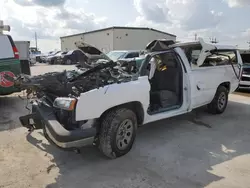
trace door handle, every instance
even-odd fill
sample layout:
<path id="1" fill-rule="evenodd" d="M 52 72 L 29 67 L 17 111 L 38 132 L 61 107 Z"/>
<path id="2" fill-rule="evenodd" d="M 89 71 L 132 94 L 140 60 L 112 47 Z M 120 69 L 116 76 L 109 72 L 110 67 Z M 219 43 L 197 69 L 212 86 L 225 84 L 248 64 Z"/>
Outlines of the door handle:
<path id="1" fill-rule="evenodd" d="M 197 86 L 197 90 L 204 90 L 205 88 L 205 84 L 200 82 L 198 82 L 196 88 Z"/>

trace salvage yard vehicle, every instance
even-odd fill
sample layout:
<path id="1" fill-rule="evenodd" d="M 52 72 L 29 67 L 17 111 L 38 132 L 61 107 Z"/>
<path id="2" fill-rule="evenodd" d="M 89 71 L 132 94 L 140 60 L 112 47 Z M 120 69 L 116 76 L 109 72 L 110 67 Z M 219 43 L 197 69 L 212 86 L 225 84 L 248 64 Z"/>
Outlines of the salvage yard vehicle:
<path id="1" fill-rule="evenodd" d="M 46 63 L 50 64 L 54 64 L 54 60 L 56 55 L 61 53 L 61 51 L 55 51 L 55 52 L 49 55 L 45 58 Z"/>
<path id="2" fill-rule="evenodd" d="M 250 89 L 250 51 L 248 50 L 242 50 L 244 51 L 240 51 L 241 56 L 243 63 L 243 70 L 240 83 L 239 86 L 239 88 L 243 88 Z"/>
<path id="3" fill-rule="evenodd" d="M 78 64 L 81 67 L 83 67 L 82 63 L 85 62 L 85 66 L 89 66 L 88 65 L 101 59 L 101 60 L 105 60 L 110 61 L 112 60 L 106 55 L 98 49 L 96 48 L 95 47 L 83 42 L 76 42 L 75 44 L 77 49 L 69 51 L 69 52 L 64 55 L 62 63 L 68 65 L 74 64 Z"/>
<path id="4" fill-rule="evenodd" d="M 46 63 L 47 61 L 47 57 L 55 53 L 54 51 L 49 51 L 49 52 L 41 54 L 39 58 L 40 62 L 39 60 L 39 63 Z"/>
<path id="5" fill-rule="evenodd" d="M 33 48 L 32 46 L 29 51 L 30 57 L 30 63 L 31 65 L 35 65 L 37 62 L 41 63 L 41 54 L 42 56 L 41 51 L 38 50 Z"/>
<path id="6" fill-rule="evenodd" d="M 71 50 L 69 51 L 65 54 L 64 55 L 62 58 L 61 64 L 69 65 L 76 64 L 79 60 L 78 61 L 79 56 L 83 53 L 79 50 L 78 49 L 74 50 Z"/>
<path id="7" fill-rule="evenodd" d="M 131 50 L 127 51 L 123 50 L 124 51 L 120 50 L 113 50 L 115 51 L 111 51 L 106 54 L 108 57 L 114 61 L 117 61 L 119 59 L 127 59 L 139 57 L 140 53 L 140 51 Z"/>
<path id="8" fill-rule="evenodd" d="M 19 90 L 18 88 L 14 87 L 14 82 L 9 79 L 5 78 L 5 74 L 12 78 L 16 76 L 21 73 L 21 67 L 19 57 L 19 53 L 17 48 L 11 36 L 9 35 L 4 34 L 3 31 L 10 31 L 10 26 L 2 24 L 4 23 L 0 19 L 0 95 L 6 95 L 11 94 L 15 92 L 18 92 Z"/>
<path id="9" fill-rule="evenodd" d="M 62 58 L 68 53 L 66 52 L 60 52 L 56 54 L 55 55 L 48 58 L 48 63 L 51 64 L 61 64 L 62 60 Z"/>
<path id="10" fill-rule="evenodd" d="M 140 125 L 187 113 L 196 108 L 207 105 L 209 113 L 220 114 L 224 112 L 227 106 L 229 93 L 233 92 L 238 87 L 242 68 L 242 59 L 236 47 L 205 43 L 201 38 L 198 42 L 186 43 L 177 43 L 165 40 L 156 40 L 147 45 L 144 60 L 139 59 L 139 63 L 134 64 L 109 61 L 99 61 L 90 65 L 91 67 L 77 70 L 51 73 L 32 77 L 23 75 L 15 79 L 15 86 L 27 90 L 28 96 L 33 93 L 37 95 L 37 100 L 32 100 L 32 113 L 20 118 L 22 125 L 30 130 L 42 129 L 46 138 L 52 143 L 63 149 L 77 149 L 92 143 L 98 147 L 103 154 L 110 158 L 120 157 L 128 153 L 131 149 L 136 137 L 136 130 Z"/>

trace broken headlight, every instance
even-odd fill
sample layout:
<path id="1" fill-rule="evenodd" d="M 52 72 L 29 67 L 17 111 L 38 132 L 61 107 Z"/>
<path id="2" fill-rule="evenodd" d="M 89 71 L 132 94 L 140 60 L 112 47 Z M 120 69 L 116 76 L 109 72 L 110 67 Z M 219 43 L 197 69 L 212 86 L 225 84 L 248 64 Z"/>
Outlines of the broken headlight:
<path id="1" fill-rule="evenodd" d="M 57 108 L 69 111 L 73 111 L 75 108 L 76 103 L 76 99 L 74 98 L 59 97 L 57 98 L 56 98 L 53 104 L 54 107 Z"/>

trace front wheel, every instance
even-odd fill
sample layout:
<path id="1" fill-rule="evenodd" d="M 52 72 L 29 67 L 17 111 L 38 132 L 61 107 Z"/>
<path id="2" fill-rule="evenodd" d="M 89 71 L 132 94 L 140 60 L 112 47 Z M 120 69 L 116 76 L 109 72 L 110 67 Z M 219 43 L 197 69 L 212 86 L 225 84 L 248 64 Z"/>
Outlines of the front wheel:
<path id="1" fill-rule="evenodd" d="M 208 111 L 213 114 L 220 114 L 224 112 L 227 106 L 228 100 L 228 92 L 227 88 L 226 88 L 223 86 L 219 86 L 214 97 L 214 98 L 210 104 L 208 104 Z"/>
<path id="2" fill-rule="evenodd" d="M 136 136 L 137 124 L 137 119 L 135 114 L 132 110 L 124 108 L 118 108 L 120 109 L 116 109 L 112 110 L 106 114 L 101 123 L 101 127 L 99 139 L 99 148 L 102 153 L 108 157 L 114 159 L 114 158 L 122 156 L 128 153 L 131 149 L 134 142 Z"/>

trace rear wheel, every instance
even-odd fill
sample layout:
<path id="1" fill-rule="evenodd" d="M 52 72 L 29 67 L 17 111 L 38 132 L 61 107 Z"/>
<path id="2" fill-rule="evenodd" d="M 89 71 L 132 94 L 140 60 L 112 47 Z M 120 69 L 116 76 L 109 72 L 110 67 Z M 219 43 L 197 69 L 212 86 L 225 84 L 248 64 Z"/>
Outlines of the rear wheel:
<path id="1" fill-rule="evenodd" d="M 213 114 L 220 114 L 224 112 L 227 106 L 228 100 L 228 92 L 227 88 L 226 88 L 223 86 L 219 86 L 214 97 L 214 98 L 210 104 L 208 104 L 208 111 Z"/>
<path id="2" fill-rule="evenodd" d="M 128 153 L 131 149 L 134 142 L 136 136 L 137 124 L 137 119 L 135 114 L 132 110 L 124 108 L 119 108 L 121 109 L 114 109 L 107 113 L 103 120 L 101 124 L 101 127 L 99 139 L 99 148 L 102 153 L 108 157 L 114 159 L 114 158 L 122 156 Z"/>

